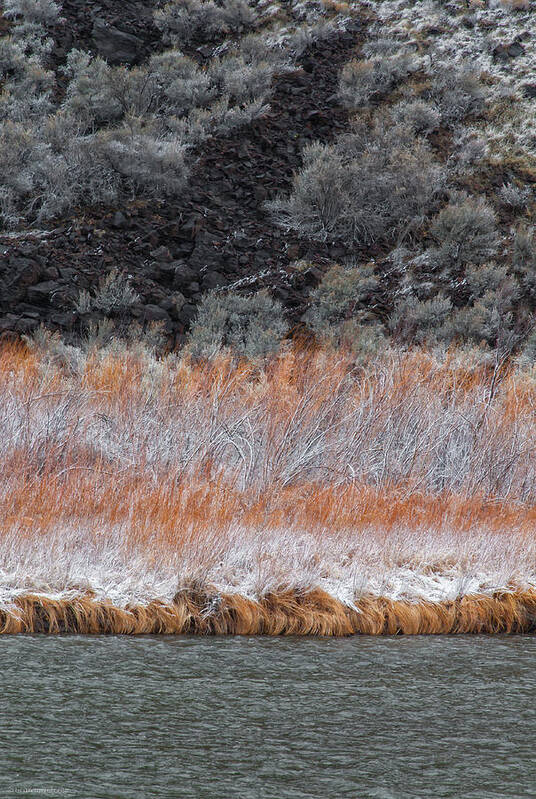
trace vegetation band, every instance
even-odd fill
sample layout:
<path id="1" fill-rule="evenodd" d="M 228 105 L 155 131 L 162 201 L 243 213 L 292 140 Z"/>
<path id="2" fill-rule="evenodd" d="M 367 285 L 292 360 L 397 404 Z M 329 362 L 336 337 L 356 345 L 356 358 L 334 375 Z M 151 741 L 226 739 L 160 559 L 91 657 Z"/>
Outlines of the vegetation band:
<path id="1" fill-rule="evenodd" d="M 181 592 L 170 605 L 158 602 L 121 608 L 86 595 L 58 600 L 36 595 L 25 595 L 17 598 L 12 608 L 0 611 L 1 634 L 26 633 L 126 634 L 131 635 L 153 634 L 346 636 L 355 634 L 372 635 L 386 635 L 536 633 L 536 590 L 519 593 L 497 592 L 490 596 L 481 595 L 467 596 L 448 602 L 414 602 L 376 597 L 363 598 L 352 609 L 321 590 L 301 594 L 289 591 L 282 594 L 269 595 L 257 602 L 238 595 L 217 595 L 192 591 Z"/>

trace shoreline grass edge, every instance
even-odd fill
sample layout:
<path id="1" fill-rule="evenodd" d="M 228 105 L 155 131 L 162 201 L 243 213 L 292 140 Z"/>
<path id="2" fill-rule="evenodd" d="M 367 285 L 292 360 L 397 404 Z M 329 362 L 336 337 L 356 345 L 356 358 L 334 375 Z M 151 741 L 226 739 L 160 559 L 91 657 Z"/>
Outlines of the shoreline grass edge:
<path id="1" fill-rule="evenodd" d="M 352 608 L 320 589 L 304 592 L 291 591 L 267 595 L 258 601 L 235 594 L 215 594 L 194 590 L 181 590 L 170 604 L 159 601 L 120 607 L 105 599 L 98 599 L 90 594 L 58 599 L 36 594 L 21 595 L 15 598 L 11 606 L 0 609 L 0 634 L 104 634 L 139 635 L 148 634 L 179 635 L 265 635 L 330 636 L 337 637 L 355 635 L 523 634 L 536 632 L 536 590 L 516 591 L 497 591 L 491 594 L 466 595 L 454 600 L 438 601 L 394 600 L 382 597 L 362 597 Z"/>

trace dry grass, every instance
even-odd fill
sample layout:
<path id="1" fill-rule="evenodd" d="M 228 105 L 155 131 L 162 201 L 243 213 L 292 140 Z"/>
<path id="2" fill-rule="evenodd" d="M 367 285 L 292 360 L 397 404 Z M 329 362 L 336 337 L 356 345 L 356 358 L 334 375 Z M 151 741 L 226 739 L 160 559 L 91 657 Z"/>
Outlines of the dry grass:
<path id="1" fill-rule="evenodd" d="M 257 601 L 234 595 L 219 595 L 210 615 L 206 609 L 215 598 L 193 592 L 181 592 L 168 604 L 156 602 L 119 608 L 109 602 L 82 596 L 70 599 L 55 600 L 30 594 L 16 598 L 12 608 L 0 611 L 0 633 L 43 633 L 114 634 L 289 635 L 342 636 L 357 634 L 374 635 L 536 633 L 536 590 L 521 593 L 497 592 L 491 596 L 465 596 L 456 600 L 443 602 L 391 600 L 379 597 L 363 597 L 353 609 L 323 591 L 317 589 L 303 594 L 290 591 L 264 597 Z"/>
<path id="2" fill-rule="evenodd" d="M 536 572 L 535 509 L 536 385 L 532 374 L 471 364 L 453 353 L 440 361 L 425 352 L 391 353 L 358 369 L 345 354 L 293 352 L 279 356 L 262 367 L 222 358 L 205 365 L 172 356 L 159 360 L 142 351 L 107 350 L 73 357 L 68 364 L 21 346 L 4 346 L 0 352 L 0 628 L 5 632 L 161 632 L 311 634 L 526 631 L 534 628 Z"/>

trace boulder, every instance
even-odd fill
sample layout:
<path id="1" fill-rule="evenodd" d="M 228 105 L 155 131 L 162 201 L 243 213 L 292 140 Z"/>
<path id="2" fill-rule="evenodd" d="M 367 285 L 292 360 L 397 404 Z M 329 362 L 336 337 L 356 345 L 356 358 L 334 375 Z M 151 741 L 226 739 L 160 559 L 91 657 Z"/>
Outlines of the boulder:
<path id="1" fill-rule="evenodd" d="M 38 308 L 27 303 L 18 303 L 15 309 L 16 313 L 27 317 L 32 318 L 40 319 L 42 316 L 42 310 Z"/>
<path id="2" fill-rule="evenodd" d="M 149 304 L 144 306 L 144 319 L 147 321 L 158 321 L 169 322 L 170 320 L 169 315 L 166 310 L 158 305 Z"/>
<path id="3" fill-rule="evenodd" d="M 162 245 L 157 248 L 150 253 L 151 256 L 155 261 L 167 263 L 174 261 L 170 251 L 167 247 Z"/>
<path id="4" fill-rule="evenodd" d="M 202 285 L 203 291 L 208 291 L 226 285 L 227 282 L 225 278 L 222 274 L 215 270 L 211 271 L 207 271 L 203 277 L 202 281 Z"/>
<path id="5" fill-rule="evenodd" d="M 50 322 L 54 325 L 66 329 L 71 329 L 73 326 L 76 319 L 76 313 L 73 311 L 68 311 L 64 312 L 59 312 L 53 313 L 50 317 Z"/>
<path id="6" fill-rule="evenodd" d="M 159 303 L 159 307 L 165 310 L 171 317 L 171 318 L 176 320 L 179 318 L 179 314 L 186 301 L 185 297 L 179 292 L 174 292 L 174 293 L 166 297 Z"/>
<path id="7" fill-rule="evenodd" d="M 185 303 L 180 312 L 179 317 L 179 321 L 185 326 L 189 326 L 191 322 L 197 314 L 197 309 L 195 305 L 190 303 Z"/>
<path id="8" fill-rule="evenodd" d="M 197 235 L 194 249 L 189 259 L 189 266 L 197 271 L 205 267 L 213 267 L 218 265 L 221 260 L 221 254 L 214 246 L 220 241 L 217 237 L 203 230 Z"/>
<path id="9" fill-rule="evenodd" d="M 174 265 L 173 288 L 178 289 L 182 289 L 194 281 L 198 273 L 183 261 L 175 261 Z"/>
<path id="10" fill-rule="evenodd" d="M 133 64 L 140 60 L 144 47 L 143 41 L 138 37 L 120 30 L 113 26 L 108 24 L 104 19 L 97 17 L 94 21 L 92 32 L 92 37 L 94 46 L 99 55 L 103 57 L 107 62 L 113 65 L 124 64 Z"/>
<path id="11" fill-rule="evenodd" d="M 11 331 L 15 330 L 16 325 L 21 318 L 13 314 L 7 314 L 0 318 L 0 333 L 7 331 Z"/>
<path id="12" fill-rule="evenodd" d="M 33 260 L 23 257 L 15 257 L 11 256 L 4 259 L 0 262 L 0 307 L 3 307 L 7 310 L 12 310 L 13 306 L 24 299 L 28 286 L 37 283 L 43 279 L 43 270 L 40 264 Z"/>
<path id="13" fill-rule="evenodd" d="M 200 285 L 197 281 L 193 281 L 187 285 L 184 289 L 184 293 L 191 296 L 192 295 L 199 294 L 200 292 Z"/>
<path id="14" fill-rule="evenodd" d="M 61 289 L 60 283 L 52 280 L 48 280 L 29 287 L 27 291 L 28 302 L 33 305 L 49 305 L 53 295 Z"/>
<path id="15" fill-rule="evenodd" d="M 524 54 L 525 52 L 525 48 L 519 41 L 515 41 L 508 46 L 507 50 L 508 54 L 511 58 L 515 58 Z"/>
<path id="16" fill-rule="evenodd" d="M 38 328 L 40 323 L 38 319 L 25 317 L 19 319 L 15 325 L 15 329 L 18 333 L 27 335 L 32 333 Z"/>
<path id="17" fill-rule="evenodd" d="M 73 283 L 78 283 L 78 272 L 74 268 L 70 267 L 60 267 L 59 272 L 61 279 L 65 281 L 69 281 Z"/>
<path id="18" fill-rule="evenodd" d="M 519 57 L 525 53 L 525 47 L 518 41 L 514 41 L 508 44 L 498 44 L 493 50 L 492 55 L 495 60 L 506 62 L 513 58 Z"/>
<path id="19" fill-rule="evenodd" d="M 39 282 L 43 274 L 43 270 L 39 263 L 32 259 L 24 257 L 10 257 L 9 262 L 10 282 L 26 287 Z"/>
<path id="20" fill-rule="evenodd" d="M 124 229 L 128 227 L 129 223 L 127 218 L 121 211 L 116 211 L 113 217 L 112 222 L 112 226 L 116 229 Z"/>
<path id="21" fill-rule="evenodd" d="M 174 280 L 175 272 L 175 267 L 174 262 L 154 262 L 153 267 L 158 273 L 160 279 L 162 279 L 169 283 Z"/>
<path id="22" fill-rule="evenodd" d="M 312 287 L 317 285 L 322 280 L 323 274 L 319 269 L 314 266 L 311 266 L 303 272 L 304 283 L 308 286 Z"/>

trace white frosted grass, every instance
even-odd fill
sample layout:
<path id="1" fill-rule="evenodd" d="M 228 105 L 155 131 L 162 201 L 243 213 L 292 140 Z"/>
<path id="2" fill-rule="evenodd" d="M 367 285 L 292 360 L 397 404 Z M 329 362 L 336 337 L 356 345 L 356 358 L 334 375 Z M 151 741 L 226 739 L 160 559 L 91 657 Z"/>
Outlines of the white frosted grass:
<path id="1" fill-rule="evenodd" d="M 153 553 L 126 552 L 122 542 L 126 531 L 119 526 L 113 530 L 99 534 L 88 528 L 60 528 L 38 540 L 19 537 L 16 529 L 4 537 L 0 549 L 0 607 L 10 607 L 17 596 L 33 593 L 53 599 L 67 599 L 92 591 L 98 600 L 108 600 L 120 609 L 130 604 L 146 604 L 154 600 L 170 603 L 178 590 L 195 585 L 217 593 L 231 593 L 257 600 L 268 594 L 289 590 L 307 591 L 318 587 L 352 608 L 363 595 L 390 599 L 445 601 L 472 594 L 489 595 L 498 590 L 511 591 L 536 588 L 536 544 L 513 532 L 504 533 L 433 531 L 400 529 L 387 535 L 373 529 L 353 530 L 333 536 L 326 531 L 313 534 L 295 530 L 266 530 L 261 534 L 235 526 L 180 552 L 154 557 Z M 213 539 L 221 543 L 216 549 L 212 544 Z"/>
<path id="2" fill-rule="evenodd" d="M 293 507 L 284 508 L 286 524 L 259 523 L 255 529 L 242 522 L 239 503 L 227 523 L 193 519 L 185 509 L 194 501 L 208 508 L 224 506 L 229 492 L 243 492 L 244 507 L 271 493 L 278 498 L 283 491 L 312 485 L 346 491 L 356 483 L 381 492 L 402 485 L 408 497 L 452 492 L 463 498 L 477 497 L 509 502 L 510 514 L 536 500 L 536 427 L 526 399 L 521 412 L 511 415 L 518 380 L 523 383 L 520 393 L 533 391 L 528 376 L 511 376 L 491 394 L 484 376 L 468 389 L 456 389 L 456 374 L 423 353 L 415 359 L 416 376 L 402 361 L 413 356 L 388 356 L 358 373 L 319 361 L 307 361 L 298 387 L 291 381 L 274 382 L 258 372 L 240 384 L 233 370 L 208 372 L 206 384 L 175 357 L 159 361 L 140 355 L 142 379 L 125 392 L 89 389 L 83 362 L 80 374 L 62 375 L 49 365 L 25 384 L 18 372 L 3 376 L 0 385 L 0 504 L 5 516 L 0 522 L 0 604 L 9 604 L 17 595 L 34 592 L 53 597 L 88 591 L 119 606 L 155 600 L 170 602 L 178 589 L 195 584 L 252 598 L 287 589 L 304 590 L 319 587 L 351 607 L 361 595 L 440 600 L 465 594 L 536 587 L 536 537 L 529 530 L 455 530 L 447 519 L 436 529 L 426 529 L 420 524 L 388 528 L 348 524 L 348 529 L 323 529 L 324 522 L 312 523 L 310 530 L 292 518 Z M 44 473 L 51 482 L 50 501 L 67 485 L 75 504 L 67 517 L 59 501 L 55 529 L 33 517 L 32 492 Z M 144 518 L 143 492 L 163 487 L 168 491 L 177 529 L 160 529 L 150 515 Z M 208 459 L 219 478 L 195 477 Z M 106 513 L 115 496 L 120 507 L 116 522 Z M 29 508 L 13 506 L 11 496 L 21 496 Z M 350 496 L 360 517 L 360 493 Z M 23 466 L 17 466 L 16 453 L 23 453 Z M 313 503 L 305 488 L 304 505 Z M 71 475 L 91 475 L 89 482 Z M 328 517 L 338 519 L 336 505 Z"/>
<path id="3" fill-rule="evenodd" d="M 75 386 L 57 391 L 37 390 L 27 398 L 7 385 L 0 389 L 0 455 L 4 457 L 17 450 L 26 452 L 37 472 L 50 457 L 65 461 L 63 469 L 90 468 L 98 463 L 118 479 L 123 472 L 143 474 L 158 483 L 163 475 L 186 476 L 208 458 L 241 490 L 252 489 L 262 492 L 268 485 L 283 487 L 312 479 L 335 485 L 357 480 L 379 488 L 412 479 L 415 489 L 435 492 L 444 490 L 471 495 L 479 493 L 501 499 L 528 502 L 536 501 L 536 430 L 531 417 L 522 413 L 504 429 L 500 394 L 489 404 L 489 387 L 483 384 L 466 393 L 445 389 L 435 390 L 425 378 L 408 386 L 397 386 L 396 361 L 373 367 L 370 375 L 350 375 L 335 382 L 330 392 L 318 374 L 312 374 L 299 397 L 290 397 L 288 413 L 269 414 L 274 390 L 262 381 L 244 398 L 244 389 L 236 390 L 231 376 L 207 392 L 181 393 L 163 401 L 154 386 L 141 389 L 124 404 L 109 400 L 105 391 L 92 391 Z M 167 379 L 172 381 L 175 369 L 171 361 Z"/>
<path id="4" fill-rule="evenodd" d="M 525 83 L 535 83 L 534 64 L 536 60 L 536 39 L 533 34 L 536 18 L 536 8 L 532 2 L 527 10 L 513 10 L 508 3 L 496 2 L 470 8 L 463 2 L 444 4 L 427 0 L 411 3 L 406 0 L 387 2 L 372 0 L 371 5 L 379 21 L 370 28 L 371 36 L 395 38 L 412 53 L 417 49 L 422 53 L 425 42 L 425 69 L 430 74 L 438 74 L 444 69 L 452 69 L 453 65 L 469 65 L 474 72 L 487 77 L 490 82 L 488 104 L 501 103 L 502 98 L 510 101 L 510 111 L 507 106 L 489 122 L 482 121 L 479 125 L 492 154 L 517 155 L 533 158 L 536 154 L 536 141 L 533 134 L 536 121 L 536 103 L 524 96 L 522 88 Z M 511 44 L 521 35 L 528 32 L 530 36 L 522 39 L 524 53 L 504 60 L 493 57 L 495 48 Z M 426 32 L 433 27 L 442 31 L 439 35 L 430 35 Z M 462 21 L 469 17 L 472 27 L 466 27 Z"/>

